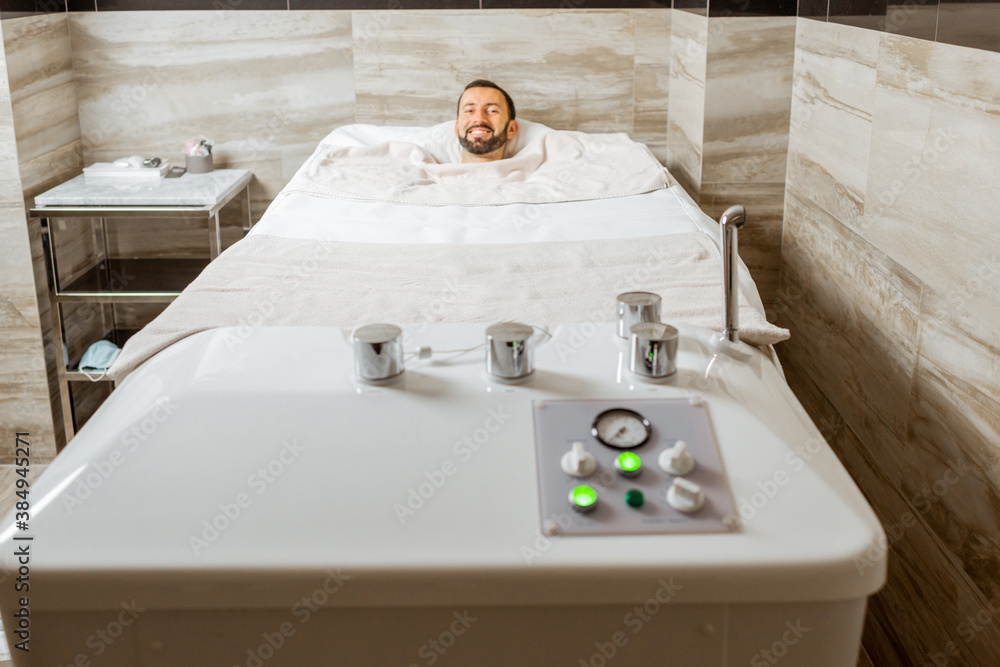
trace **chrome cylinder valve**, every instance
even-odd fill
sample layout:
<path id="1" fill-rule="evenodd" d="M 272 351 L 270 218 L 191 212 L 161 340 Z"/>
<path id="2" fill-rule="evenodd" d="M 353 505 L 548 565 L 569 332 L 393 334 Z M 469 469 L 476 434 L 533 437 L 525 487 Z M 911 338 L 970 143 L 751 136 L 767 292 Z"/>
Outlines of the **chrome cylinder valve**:
<path id="1" fill-rule="evenodd" d="M 362 382 L 376 383 L 396 377 L 405 371 L 404 365 L 401 328 L 391 324 L 372 324 L 359 327 L 353 331 L 351 338 L 354 350 L 354 368 L 356 377 Z"/>
<path id="2" fill-rule="evenodd" d="M 659 322 L 660 318 L 662 298 L 658 295 L 648 292 L 627 292 L 617 295 L 616 300 L 618 320 L 617 334 L 620 338 L 629 339 L 631 326 L 641 322 Z"/>
<path id="3" fill-rule="evenodd" d="M 532 326 L 514 322 L 504 322 L 491 325 L 486 330 L 486 370 L 489 376 L 502 380 L 512 380 L 524 377 L 533 372 L 533 346 L 534 342 L 530 340 L 534 332 Z"/>
<path id="4" fill-rule="evenodd" d="M 642 322 L 631 326 L 631 352 L 629 364 L 630 371 L 641 378 L 658 379 L 669 377 L 675 373 L 679 339 L 677 329 L 670 325 L 659 323 Z"/>

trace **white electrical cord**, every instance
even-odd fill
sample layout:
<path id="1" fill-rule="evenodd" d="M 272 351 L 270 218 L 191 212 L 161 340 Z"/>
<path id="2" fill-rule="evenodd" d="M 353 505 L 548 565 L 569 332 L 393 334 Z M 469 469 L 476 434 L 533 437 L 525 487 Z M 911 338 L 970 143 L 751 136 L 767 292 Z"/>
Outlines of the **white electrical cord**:
<path id="1" fill-rule="evenodd" d="M 451 356 L 440 361 L 449 361 L 469 353 L 485 347 L 485 342 L 475 346 L 465 349 L 451 350 L 435 350 L 428 346 L 421 346 L 415 351 L 409 351 L 404 358 L 404 364 L 414 358 L 421 359 L 428 359 L 436 355 L 450 354 Z M 530 325 L 534 330 L 542 332 L 549 339 L 553 338 L 553 334 L 543 327 L 538 325 Z"/>

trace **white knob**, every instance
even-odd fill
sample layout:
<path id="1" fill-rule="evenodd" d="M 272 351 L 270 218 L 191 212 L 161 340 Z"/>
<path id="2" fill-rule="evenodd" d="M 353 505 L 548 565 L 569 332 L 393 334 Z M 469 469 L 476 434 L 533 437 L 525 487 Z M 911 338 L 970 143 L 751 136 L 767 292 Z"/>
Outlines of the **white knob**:
<path id="1" fill-rule="evenodd" d="M 688 513 L 696 511 L 704 505 L 705 497 L 703 492 L 700 486 L 681 477 L 676 477 L 667 492 L 666 499 L 669 505 L 675 509 L 682 512 Z"/>
<path id="2" fill-rule="evenodd" d="M 585 450 L 584 443 L 579 441 L 573 443 L 571 450 L 564 454 L 561 460 L 561 467 L 564 472 L 575 477 L 586 477 L 592 475 L 596 469 L 596 460 L 594 456 Z"/>
<path id="3" fill-rule="evenodd" d="M 673 448 L 663 451 L 658 458 L 658 463 L 661 469 L 666 473 L 678 476 L 682 476 L 687 474 L 694 468 L 695 464 L 694 458 L 687 450 L 687 442 L 678 439 Z"/>

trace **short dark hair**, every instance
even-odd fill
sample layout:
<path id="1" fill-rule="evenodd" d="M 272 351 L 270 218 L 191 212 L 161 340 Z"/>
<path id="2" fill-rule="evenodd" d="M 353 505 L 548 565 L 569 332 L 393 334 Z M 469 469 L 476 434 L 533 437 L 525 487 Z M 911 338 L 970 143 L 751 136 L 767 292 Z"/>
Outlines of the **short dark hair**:
<path id="1" fill-rule="evenodd" d="M 509 113 L 509 120 L 514 120 L 516 117 L 515 107 L 512 99 L 508 93 L 494 82 L 482 79 L 477 79 L 465 86 L 457 104 L 456 116 L 460 112 L 461 96 L 465 94 L 463 93 L 471 88 L 479 88 L 479 87 L 496 89 L 502 93 L 505 99 Z"/>

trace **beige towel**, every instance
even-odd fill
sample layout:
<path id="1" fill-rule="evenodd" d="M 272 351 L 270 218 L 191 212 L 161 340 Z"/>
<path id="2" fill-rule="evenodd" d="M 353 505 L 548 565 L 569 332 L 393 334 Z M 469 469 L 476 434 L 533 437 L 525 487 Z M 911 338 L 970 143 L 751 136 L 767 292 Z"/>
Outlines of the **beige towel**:
<path id="1" fill-rule="evenodd" d="M 563 202 L 629 196 L 668 187 L 674 183 L 670 175 L 644 145 L 633 141 L 624 134 L 591 134 L 569 131 L 553 131 L 528 144 L 513 157 L 485 163 L 438 163 L 428 151 L 412 143 L 392 142 L 366 147 L 333 147 L 315 155 L 299 170 L 283 192 L 295 192 L 328 198 L 433 206 L 455 205 L 468 206 Z"/>
<path id="2" fill-rule="evenodd" d="M 352 327 L 377 321 L 404 324 L 428 322 L 493 322 L 509 320 L 548 324 L 615 321 L 615 295 L 628 290 L 654 291 L 663 297 L 663 320 L 720 329 L 722 314 L 721 258 L 713 242 L 701 232 L 616 240 L 510 244 L 367 244 L 298 240 L 255 234 L 232 246 L 213 262 L 161 315 L 128 341 L 109 374 L 119 380 L 154 354 L 188 335 L 212 328 L 231 326 L 287 325 Z M 788 331 L 771 325 L 741 296 L 740 317 L 741 338 L 750 344 L 767 345 L 788 339 Z"/>

